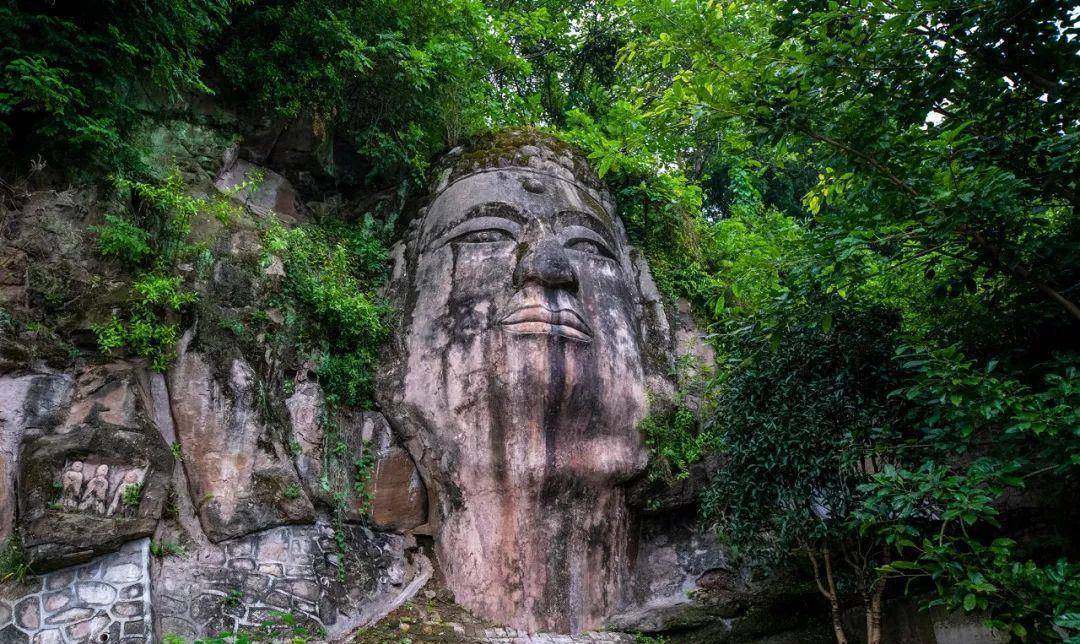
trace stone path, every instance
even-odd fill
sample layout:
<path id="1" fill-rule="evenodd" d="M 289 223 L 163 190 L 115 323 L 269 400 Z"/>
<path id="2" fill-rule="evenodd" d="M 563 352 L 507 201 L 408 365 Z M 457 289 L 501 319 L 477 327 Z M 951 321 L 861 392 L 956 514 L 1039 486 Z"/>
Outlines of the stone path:
<path id="1" fill-rule="evenodd" d="M 149 574 L 149 539 L 142 539 L 125 544 L 118 552 L 100 557 L 86 564 L 39 576 L 29 577 L 23 583 L 0 585 L 0 644 L 70 644 L 90 642 L 101 642 L 127 644 L 145 644 L 151 641 Z"/>
<path id="2" fill-rule="evenodd" d="M 540 633 L 530 634 L 506 628 L 492 628 L 485 631 L 482 637 L 478 641 L 493 644 L 616 644 L 631 643 L 635 641 L 633 636 L 621 633 L 599 632 L 582 633 L 576 636 Z"/>

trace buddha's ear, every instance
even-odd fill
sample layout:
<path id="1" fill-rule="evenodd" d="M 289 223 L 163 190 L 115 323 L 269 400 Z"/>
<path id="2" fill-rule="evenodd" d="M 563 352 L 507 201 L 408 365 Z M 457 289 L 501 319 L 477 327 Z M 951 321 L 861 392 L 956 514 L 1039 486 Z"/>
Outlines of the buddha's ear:
<path id="1" fill-rule="evenodd" d="M 380 294 L 393 302 L 402 290 L 407 288 L 409 280 L 409 263 L 406 256 L 407 246 L 405 240 L 395 243 L 389 250 L 390 259 L 392 263 L 390 276 L 387 282 L 382 288 Z"/>
<path id="2" fill-rule="evenodd" d="M 643 254 L 636 249 L 631 248 L 629 255 L 634 283 L 636 288 L 641 347 L 643 355 L 643 365 L 653 388 L 667 389 L 660 381 L 671 380 L 670 375 L 673 371 L 674 339 L 662 298 L 652 276 Z"/>

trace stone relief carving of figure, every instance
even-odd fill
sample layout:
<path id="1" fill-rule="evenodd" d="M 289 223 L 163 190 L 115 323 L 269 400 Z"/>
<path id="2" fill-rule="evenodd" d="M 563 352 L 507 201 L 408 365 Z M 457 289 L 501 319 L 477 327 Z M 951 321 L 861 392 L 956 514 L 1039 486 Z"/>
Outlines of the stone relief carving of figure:
<path id="1" fill-rule="evenodd" d="M 78 508 L 84 479 L 83 470 L 83 463 L 80 461 L 73 461 L 62 475 L 61 480 L 61 493 L 59 502 L 62 510 L 69 511 L 74 511 Z"/>
<path id="2" fill-rule="evenodd" d="M 608 195 L 580 157 L 556 141 L 528 132 L 530 139 L 496 151 L 477 144 L 451 161 L 427 208 L 420 211 L 403 243 L 394 249 L 398 260 L 390 290 L 404 314 L 395 363 L 388 366 L 380 387 L 383 404 L 432 485 L 439 561 L 457 601 L 491 620 L 521 629 L 572 632 L 599 627 L 619 602 L 627 556 L 628 520 L 621 484 L 641 472 L 647 458 L 637 426 L 647 413 L 648 360 L 644 357 L 646 316 L 639 271 Z"/>
<path id="3" fill-rule="evenodd" d="M 111 516 L 117 515 L 118 511 L 122 512 L 126 509 L 124 506 L 124 495 L 130 490 L 138 492 L 141 481 L 140 473 L 136 470 L 130 470 L 124 474 L 113 495 L 111 504 L 109 506 L 107 514 Z"/>
<path id="4" fill-rule="evenodd" d="M 78 508 L 81 511 L 89 510 L 100 515 L 105 515 L 108 495 L 109 482 L 108 477 L 109 468 L 108 465 L 102 464 L 97 466 L 94 477 L 87 481 L 83 496 Z"/>

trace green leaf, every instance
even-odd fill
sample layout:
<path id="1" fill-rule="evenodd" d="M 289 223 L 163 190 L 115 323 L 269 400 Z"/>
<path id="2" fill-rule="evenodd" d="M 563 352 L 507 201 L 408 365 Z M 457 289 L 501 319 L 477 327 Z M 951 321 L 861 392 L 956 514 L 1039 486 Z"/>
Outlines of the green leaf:
<path id="1" fill-rule="evenodd" d="M 1054 621 L 1055 625 L 1062 628 L 1080 630 L 1080 613 L 1076 612 L 1065 613 L 1058 616 Z"/>

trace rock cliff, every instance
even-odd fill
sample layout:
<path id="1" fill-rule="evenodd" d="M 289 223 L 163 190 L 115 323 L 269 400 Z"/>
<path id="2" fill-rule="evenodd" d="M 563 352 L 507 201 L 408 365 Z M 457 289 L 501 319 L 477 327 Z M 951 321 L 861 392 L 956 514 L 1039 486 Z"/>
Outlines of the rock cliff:
<path id="1" fill-rule="evenodd" d="M 648 458 L 639 424 L 673 405 L 676 356 L 690 356 L 696 369 L 708 369 L 713 357 L 687 306 L 662 301 L 643 257 L 630 246 L 609 194 L 579 152 L 536 132 L 501 132 L 452 150 L 437 161 L 429 190 L 402 213 L 388 261 L 357 237 L 334 237 L 337 225 L 402 209 L 384 197 L 336 191 L 322 156 L 329 145 L 301 122 L 249 131 L 210 109 L 146 133 L 175 211 L 154 207 L 163 197 L 152 188 L 59 187 L 47 174 L 26 178 L 3 200 L 0 223 L 0 543 L 5 544 L 0 592 L 0 642 L 150 642 L 270 628 L 332 641 L 369 638 L 423 620 L 417 641 L 549 641 L 597 630 L 680 633 L 689 641 L 749 641 L 787 632 L 770 641 L 828 641 L 813 594 L 797 582 L 764 584 L 730 562 L 714 536 L 694 521 L 697 475 L 676 484 L 643 477 Z M 358 257 L 389 264 L 383 306 L 356 293 Z M 125 265 L 122 254 L 140 251 L 138 230 L 147 231 L 146 254 Z M 373 337 L 387 340 L 378 357 L 362 345 Z M 127 230 L 129 246 L 108 246 L 109 236 Z M 462 615 L 448 628 L 435 607 Z M 626 641 L 630 637 L 612 633 L 588 641 Z"/>

